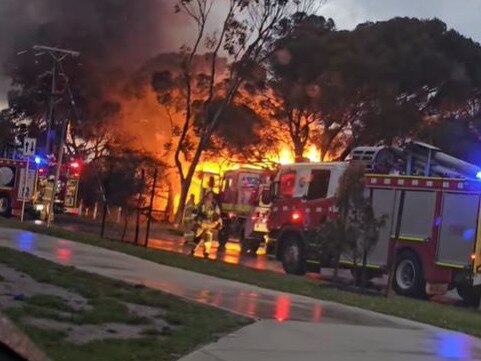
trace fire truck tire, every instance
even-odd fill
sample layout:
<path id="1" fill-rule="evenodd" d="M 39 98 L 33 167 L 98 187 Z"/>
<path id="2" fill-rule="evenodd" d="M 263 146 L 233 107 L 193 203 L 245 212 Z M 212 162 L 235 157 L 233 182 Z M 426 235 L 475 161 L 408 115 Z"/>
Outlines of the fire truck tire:
<path id="1" fill-rule="evenodd" d="M 420 297 L 424 296 L 425 290 L 425 282 L 423 278 L 422 266 L 418 258 L 414 253 L 408 251 L 406 252 L 402 252 L 398 257 L 394 273 L 393 282 L 393 287 L 397 294 L 412 297 Z"/>
<path id="2" fill-rule="evenodd" d="M 6 194 L 0 194 L 0 215 L 1 217 L 5 217 L 7 218 L 11 216 L 12 212 L 10 199 L 8 195 Z"/>
<path id="3" fill-rule="evenodd" d="M 466 281 L 460 283 L 456 285 L 456 289 L 459 295 L 467 306 L 478 307 L 479 307 L 481 295 L 481 288 L 480 286 L 474 287 L 473 286 L 469 284 L 470 283 Z"/>
<path id="4" fill-rule="evenodd" d="M 281 241 L 282 247 L 280 256 L 284 271 L 288 274 L 299 275 L 303 275 L 307 273 L 304 251 L 302 244 L 298 237 L 294 234 L 288 233 L 282 237 Z"/>

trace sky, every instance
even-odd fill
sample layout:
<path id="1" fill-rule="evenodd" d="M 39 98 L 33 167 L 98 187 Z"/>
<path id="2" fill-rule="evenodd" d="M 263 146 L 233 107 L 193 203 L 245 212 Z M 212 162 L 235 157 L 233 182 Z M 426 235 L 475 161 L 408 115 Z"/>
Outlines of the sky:
<path id="1" fill-rule="evenodd" d="M 361 23 L 368 21 L 375 21 L 386 20 L 396 16 L 403 16 L 423 18 L 432 18 L 436 17 L 448 24 L 448 27 L 453 28 L 465 36 L 470 37 L 474 40 L 481 43 L 481 23 L 480 19 L 481 11 L 481 0 L 327 0 L 325 4 L 319 10 L 320 14 L 334 19 L 337 25 L 338 29 L 351 29 Z M 5 108 L 5 92 L 9 84 L 0 77 L 0 109 Z M 179 32 L 178 28 L 172 31 Z"/>
<path id="2" fill-rule="evenodd" d="M 369 21 L 375 21 L 386 20 L 398 16 L 404 16 L 422 18 L 432 18 L 436 17 L 445 22 L 451 28 L 455 29 L 462 34 L 469 37 L 478 42 L 481 42 L 481 23 L 480 19 L 481 11 L 481 0 L 327 0 L 326 4 L 320 9 L 320 13 L 325 16 L 333 18 L 339 29 L 353 29 L 357 24 Z"/>

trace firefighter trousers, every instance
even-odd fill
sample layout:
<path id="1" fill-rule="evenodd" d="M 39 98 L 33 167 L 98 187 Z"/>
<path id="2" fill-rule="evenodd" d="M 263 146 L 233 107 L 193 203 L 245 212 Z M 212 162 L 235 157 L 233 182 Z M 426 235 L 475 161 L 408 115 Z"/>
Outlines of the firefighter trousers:
<path id="1" fill-rule="evenodd" d="M 200 240 L 193 250 L 193 253 L 196 253 L 198 251 L 203 247 L 204 247 L 204 254 L 209 254 L 211 249 L 212 242 L 213 236 L 213 230 L 211 227 L 207 227 L 201 226 L 197 233 L 200 238 Z"/>

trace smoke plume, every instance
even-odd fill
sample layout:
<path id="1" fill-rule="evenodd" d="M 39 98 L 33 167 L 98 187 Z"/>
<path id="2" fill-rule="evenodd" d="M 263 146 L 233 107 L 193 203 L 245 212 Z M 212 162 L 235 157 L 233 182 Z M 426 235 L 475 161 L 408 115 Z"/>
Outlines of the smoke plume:
<path id="1" fill-rule="evenodd" d="M 81 51 L 82 59 L 98 69 L 111 69 L 116 68 L 131 69 L 139 67 L 146 60 L 159 53 L 178 46 L 175 36 L 171 30 L 182 26 L 182 19 L 176 17 L 173 24 L 173 0 L 20 0 L 0 0 L 0 61 L 2 70 L 0 74 L 0 100 L 2 91 L 10 84 L 6 79 L 8 70 L 17 63 L 25 50 L 29 50 L 35 44 L 61 47 Z"/>

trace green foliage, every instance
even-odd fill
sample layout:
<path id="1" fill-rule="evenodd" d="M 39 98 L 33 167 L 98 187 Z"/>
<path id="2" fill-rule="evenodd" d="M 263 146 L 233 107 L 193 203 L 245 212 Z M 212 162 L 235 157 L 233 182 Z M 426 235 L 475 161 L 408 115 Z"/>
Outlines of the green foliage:
<path id="1" fill-rule="evenodd" d="M 146 153 L 129 149 L 112 149 L 109 156 L 98 159 L 85 165 L 82 174 L 80 186 L 80 197 L 84 200 L 85 204 L 90 206 L 97 202 L 102 202 L 102 192 L 105 192 L 108 203 L 112 206 L 123 206 L 130 205 L 139 192 L 143 192 L 148 187 L 154 167 L 158 167 L 159 171 L 159 179 L 162 179 L 163 172 L 165 171 L 165 165 L 156 160 L 154 156 Z M 143 184 L 139 174 L 141 169 L 146 170 L 145 177 Z"/>
<path id="2" fill-rule="evenodd" d="M 337 275 L 337 270 L 339 266 L 340 258 L 342 254 L 350 254 L 354 260 L 355 265 L 357 265 L 361 256 L 363 270 L 366 266 L 367 256 L 377 243 L 380 229 L 384 226 L 386 217 L 375 215 L 371 204 L 371 200 L 366 194 L 364 179 L 364 165 L 352 163 L 345 171 L 340 179 L 336 196 L 338 212 L 338 216 L 333 220 L 329 220 L 322 224 L 315 239 L 319 247 L 322 260 L 327 259 L 331 259 Z"/>
<path id="3" fill-rule="evenodd" d="M 276 53 L 280 55 L 273 58 L 271 66 L 274 73 L 274 88 L 284 104 L 288 101 L 289 108 L 283 107 L 290 112 L 308 111 L 317 115 L 319 127 L 316 141 L 323 151 L 342 158 L 356 145 L 380 143 L 392 144 L 417 135 L 426 118 L 442 118 L 462 115 L 473 117 L 467 110 L 467 105 L 477 99 L 479 105 L 481 84 L 481 46 L 452 30 L 448 30 L 446 24 L 438 20 L 420 20 L 412 18 L 396 18 L 386 21 L 362 24 L 352 31 L 336 31 L 332 23 L 322 18 L 316 19 L 301 19 L 299 23 L 291 24 L 282 33 L 282 37 L 276 44 Z M 288 121 L 295 126 L 299 121 Z M 295 144 L 298 137 L 292 139 Z"/>

